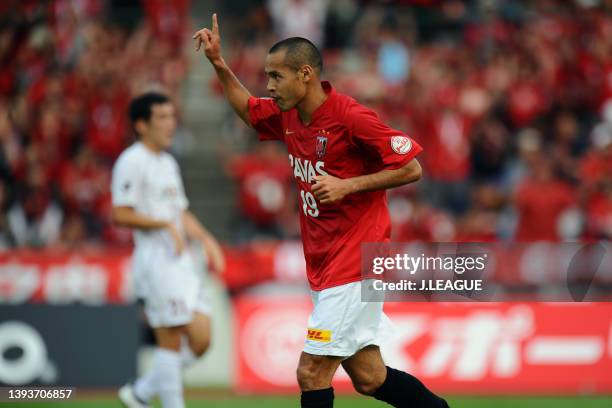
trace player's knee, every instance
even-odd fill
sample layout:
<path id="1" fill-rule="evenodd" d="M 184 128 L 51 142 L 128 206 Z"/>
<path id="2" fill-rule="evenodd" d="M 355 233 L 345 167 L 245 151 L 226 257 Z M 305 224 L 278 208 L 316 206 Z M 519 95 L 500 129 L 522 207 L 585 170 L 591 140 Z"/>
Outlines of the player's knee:
<path id="1" fill-rule="evenodd" d="M 300 360 L 296 373 L 298 383 L 302 391 L 307 391 L 328 388 L 331 384 L 331 380 L 339 362 L 331 360 L 323 356 L 309 355 L 303 354 Z"/>
<path id="2" fill-rule="evenodd" d="M 361 394 L 370 396 L 374 394 L 382 384 L 374 381 L 369 381 L 371 382 L 354 382 L 353 384 L 356 391 Z"/>
<path id="3" fill-rule="evenodd" d="M 364 372 L 352 379 L 353 384 L 354 388 L 357 392 L 361 394 L 370 396 L 374 394 L 380 387 L 384 383 L 385 377 L 378 376 L 373 373 L 366 373 Z"/>
<path id="4" fill-rule="evenodd" d="M 157 345 L 162 348 L 168 349 L 170 350 L 179 351 L 181 346 L 181 331 L 177 328 L 161 328 L 155 330 Z"/>
<path id="5" fill-rule="evenodd" d="M 296 373 L 297 381 L 299 385 L 301 390 L 307 390 L 314 389 L 315 385 L 316 377 L 316 370 L 311 366 L 305 366 L 301 365 L 297 367 Z"/>
<path id="6" fill-rule="evenodd" d="M 194 355 L 198 357 L 200 357 L 204 355 L 209 348 L 210 346 L 211 340 L 210 342 L 210 337 L 207 336 L 207 337 L 199 339 L 191 344 L 191 348 Z"/>
<path id="7" fill-rule="evenodd" d="M 326 388 L 330 386 L 329 383 L 328 377 L 320 365 L 314 364 L 307 365 L 300 365 L 297 369 L 296 376 L 297 374 L 297 381 L 302 391 L 306 391 Z"/>

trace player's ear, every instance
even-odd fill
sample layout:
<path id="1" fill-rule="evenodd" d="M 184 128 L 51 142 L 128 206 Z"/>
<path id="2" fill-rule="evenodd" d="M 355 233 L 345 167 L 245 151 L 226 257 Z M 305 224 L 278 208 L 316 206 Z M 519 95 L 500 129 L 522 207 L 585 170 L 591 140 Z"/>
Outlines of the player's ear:
<path id="1" fill-rule="evenodd" d="M 145 120 L 139 119 L 134 123 L 134 127 L 138 135 L 141 136 L 145 133 L 147 129 L 147 124 Z"/>
<path id="2" fill-rule="evenodd" d="M 313 68 L 309 65 L 304 65 L 300 70 L 300 76 L 303 82 L 309 82 L 312 78 L 314 73 Z"/>

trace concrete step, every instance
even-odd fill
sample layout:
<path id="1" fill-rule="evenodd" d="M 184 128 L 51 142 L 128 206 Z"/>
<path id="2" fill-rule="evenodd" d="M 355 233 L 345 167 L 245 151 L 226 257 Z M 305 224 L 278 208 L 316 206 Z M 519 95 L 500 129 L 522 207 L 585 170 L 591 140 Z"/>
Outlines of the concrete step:
<path id="1" fill-rule="evenodd" d="M 230 234 L 229 225 L 235 214 L 236 198 L 236 188 L 233 182 L 224 171 L 221 158 L 218 153 L 220 144 L 227 140 L 227 133 L 232 131 L 224 128 L 231 109 L 226 101 L 212 93 L 211 83 L 215 76 L 214 71 L 201 51 L 197 54 L 194 49 L 190 54 L 190 70 L 184 87 L 182 96 L 184 125 L 191 133 L 193 140 L 188 149 L 179 160 L 187 194 L 190 200 L 190 208 L 209 230 L 221 240 L 227 240 Z M 222 2 L 213 0 L 200 0 L 193 2 L 190 15 L 194 23 L 194 29 L 211 26 L 211 16 L 213 12 L 221 10 Z M 224 44 L 229 43 L 229 38 L 224 36 Z"/>

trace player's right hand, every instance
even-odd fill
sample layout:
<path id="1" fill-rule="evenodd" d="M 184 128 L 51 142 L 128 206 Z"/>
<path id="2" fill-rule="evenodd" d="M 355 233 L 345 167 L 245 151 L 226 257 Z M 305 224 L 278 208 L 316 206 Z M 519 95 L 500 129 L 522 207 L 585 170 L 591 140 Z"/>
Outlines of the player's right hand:
<path id="1" fill-rule="evenodd" d="M 199 51 L 202 45 L 204 45 L 204 52 L 207 58 L 212 62 L 213 62 L 221 58 L 221 43 L 218 23 L 217 19 L 217 15 L 216 13 L 212 15 L 212 32 L 209 28 L 204 28 L 196 32 L 193 37 L 196 42 L 196 51 Z"/>
<path id="2" fill-rule="evenodd" d="M 177 229 L 172 223 L 169 223 L 167 228 L 174 242 L 175 252 L 176 250 L 176 255 L 180 255 L 183 251 L 185 247 L 185 242 L 182 236 Z"/>

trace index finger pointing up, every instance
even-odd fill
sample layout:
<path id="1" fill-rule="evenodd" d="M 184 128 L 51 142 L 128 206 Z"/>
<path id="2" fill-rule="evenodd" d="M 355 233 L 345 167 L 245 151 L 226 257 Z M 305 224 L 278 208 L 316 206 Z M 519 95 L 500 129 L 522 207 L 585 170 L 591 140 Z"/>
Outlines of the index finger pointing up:
<path id="1" fill-rule="evenodd" d="M 215 12 L 212 16 L 212 30 L 214 34 L 218 34 L 219 32 L 219 28 L 217 19 L 217 15 Z"/>

